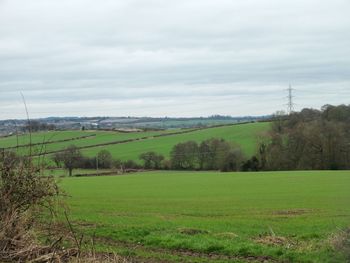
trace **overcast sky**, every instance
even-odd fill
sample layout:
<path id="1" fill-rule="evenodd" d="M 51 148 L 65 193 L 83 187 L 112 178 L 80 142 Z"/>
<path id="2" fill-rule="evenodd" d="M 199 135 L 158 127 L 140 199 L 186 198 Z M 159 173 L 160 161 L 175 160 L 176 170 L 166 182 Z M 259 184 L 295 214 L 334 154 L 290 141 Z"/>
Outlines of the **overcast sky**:
<path id="1" fill-rule="evenodd" d="M 231 115 L 257 115 L 268 114 L 286 108 L 286 90 L 290 82 L 295 90 L 296 109 L 307 107 L 319 107 L 326 104 L 350 104 L 350 0 L 178 0 L 174 1 L 154 0 L 0 0 L 0 119 L 15 118 L 26 118 L 20 92 L 24 94 L 31 117 L 67 116 L 206 116 L 214 114 Z"/>

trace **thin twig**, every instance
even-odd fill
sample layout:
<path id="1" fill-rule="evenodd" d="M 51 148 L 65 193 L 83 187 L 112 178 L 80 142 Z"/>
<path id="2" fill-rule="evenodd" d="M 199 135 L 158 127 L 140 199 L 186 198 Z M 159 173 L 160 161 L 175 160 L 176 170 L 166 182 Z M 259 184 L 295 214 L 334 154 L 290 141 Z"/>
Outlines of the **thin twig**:
<path id="1" fill-rule="evenodd" d="M 72 235 L 75 241 L 76 245 L 78 249 L 78 254 L 80 254 L 81 248 L 78 240 L 71 224 L 68 217 L 66 210 L 64 212 L 65 217 L 67 222 Z"/>
<path id="2" fill-rule="evenodd" d="M 30 146 L 29 150 L 30 152 L 29 156 L 31 157 L 32 155 L 32 136 L 31 125 L 30 121 L 29 114 L 27 106 L 25 99 L 25 98 L 22 92 L 20 92 L 25 108 L 27 119 L 29 135 L 30 143 L 29 147 Z"/>

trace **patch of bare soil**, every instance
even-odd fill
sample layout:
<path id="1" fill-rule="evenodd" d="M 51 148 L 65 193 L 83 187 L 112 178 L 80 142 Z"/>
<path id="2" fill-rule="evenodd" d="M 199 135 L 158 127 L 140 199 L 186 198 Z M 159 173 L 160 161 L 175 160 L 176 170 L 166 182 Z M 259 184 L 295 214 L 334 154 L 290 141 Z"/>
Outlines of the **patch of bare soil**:
<path id="1" fill-rule="evenodd" d="M 190 228 L 181 228 L 177 230 L 182 234 L 191 235 L 205 234 L 208 234 L 209 232 L 205 230 L 196 229 Z"/>
<path id="2" fill-rule="evenodd" d="M 308 209 L 291 209 L 289 210 L 278 210 L 273 212 L 273 214 L 277 215 L 292 216 L 296 216 L 305 214 L 311 211 L 307 210 Z"/>
<path id="3" fill-rule="evenodd" d="M 287 238 L 280 236 L 263 236 L 256 239 L 254 240 L 258 243 L 266 245 L 280 246 L 284 246 L 288 244 L 289 244 L 289 242 Z"/>

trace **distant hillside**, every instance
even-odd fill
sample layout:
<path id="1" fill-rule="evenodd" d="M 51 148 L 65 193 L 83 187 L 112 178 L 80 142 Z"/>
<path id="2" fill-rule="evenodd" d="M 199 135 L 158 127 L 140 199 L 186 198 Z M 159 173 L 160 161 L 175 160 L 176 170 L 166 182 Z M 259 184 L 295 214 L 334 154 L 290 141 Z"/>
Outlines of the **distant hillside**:
<path id="1" fill-rule="evenodd" d="M 46 155 L 62 150 L 69 145 L 73 144 L 79 147 L 85 155 L 94 156 L 102 149 L 106 149 L 112 153 L 113 157 L 125 160 L 131 159 L 137 161 L 140 154 L 149 151 L 154 151 L 168 157 L 173 146 L 177 143 L 192 140 L 199 142 L 211 138 L 222 138 L 228 141 L 241 146 L 244 152 L 249 156 L 254 154 L 259 136 L 267 131 L 270 125 L 270 122 L 259 122 L 255 123 L 251 123 L 221 126 L 216 127 L 189 129 L 171 129 L 160 131 L 131 132 L 103 131 L 93 131 L 89 130 L 81 131 L 54 131 L 34 133 L 32 136 L 32 143 L 37 145 L 32 146 L 32 152 L 37 155 L 39 154 Z M 23 135 L 18 137 L 18 148 L 16 135 L 9 137 L 0 139 L 0 148 L 11 148 L 17 151 L 23 155 L 27 155 L 29 151 L 28 145 L 29 141 L 29 135 Z"/>

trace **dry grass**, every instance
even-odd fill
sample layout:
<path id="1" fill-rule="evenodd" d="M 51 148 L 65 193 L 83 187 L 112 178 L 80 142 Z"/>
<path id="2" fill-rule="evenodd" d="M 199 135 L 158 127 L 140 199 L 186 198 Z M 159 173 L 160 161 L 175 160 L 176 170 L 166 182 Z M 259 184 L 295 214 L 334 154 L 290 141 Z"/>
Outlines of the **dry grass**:
<path id="1" fill-rule="evenodd" d="M 340 251 L 345 255 L 348 262 L 350 262 L 350 226 L 349 228 L 342 230 L 344 229 L 341 229 L 336 233 L 332 235 L 331 236 L 329 240 L 331 244 L 331 245 L 336 251 Z"/>
<path id="2" fill-rule="evenodd" d="M 275 236 L 263 236 L 265 237 L 260 237 L 255 240 L 258 243 L 266 245 L 273 245 L 284 246 L 288 244 L 289 242 L 285 237 Z"/>

